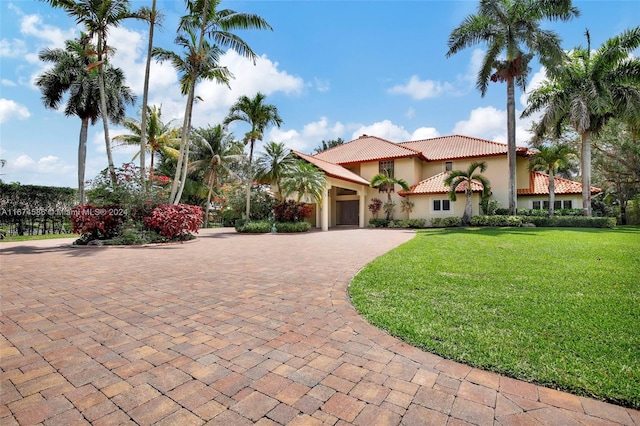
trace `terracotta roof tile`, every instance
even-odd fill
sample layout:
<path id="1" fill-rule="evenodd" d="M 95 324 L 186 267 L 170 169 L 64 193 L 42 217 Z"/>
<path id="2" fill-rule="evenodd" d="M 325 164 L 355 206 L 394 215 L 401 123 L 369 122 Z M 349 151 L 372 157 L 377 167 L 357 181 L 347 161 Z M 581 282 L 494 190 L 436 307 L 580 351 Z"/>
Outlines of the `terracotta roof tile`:
<path id="1" fill-rule="evenodd" d="M 313 156 L 311 156 L 292 150 L 294 154 L 324 171 L 329 176 L 348 181 L 369 186 L 369 181 L 339 165 L 328 162 Z"/>
<path id="2" fill-rule="evenodd" d="M 517 192 L 520 195 L 549 195 L 549 175 L 539 172 L 532 172 L 530 175 L 530 183 L 529 188 L 522 189 L 518 189 Z M 556 195 L 575 194 L 582 194 L 582 184 L 574 181 L 558 177 L 554 177 L 555 187 L 554 191 Z M 601 192 L 601 188 L 591 187 L 591 194 Z"/>
<path id="3" fill-rule="evenodd" d="M 336 164 L 345 164 L 384 160 L 385 159 L 402 158 L 414 156 L 421 156 L 419 152 L 407 146 L 402 146 L 396 143 L 380 138 L 373 136 L 363 135 L 357 139 L 319 153 L 312 157 Z"/>
<path id="4" fill-rule="evenodd" d="M 507 151 L 507 144 L 465 136 L 457 135 L 453 135 L 416 141 L 411 141 L 399 143 L 398 145 L 420 151 L 429 161 L 440 160 L 501 155 L 506 155 Z M 531 151 L 525 147 L 517 147 L 517 151 L 518 155 L 529 155 Z"/>
<path id="5" fill-rule="evenodd" d="M 402 196 L 410 195 L 431 194 L 441 194 L 449 192 L 450 188 L 443 183 L 448 175 L 448 172 L 443 172 L 421 181 L 417 184 L 412 186 L 409 191 L 399 191 L 398 194 Z M 483 189 L 482 185 L 472 180 L 472 188 L 473 192 L 481 192 Z M 463 192 L 467 189 L 466 181 L 457 187 L 456 193 Z"/>

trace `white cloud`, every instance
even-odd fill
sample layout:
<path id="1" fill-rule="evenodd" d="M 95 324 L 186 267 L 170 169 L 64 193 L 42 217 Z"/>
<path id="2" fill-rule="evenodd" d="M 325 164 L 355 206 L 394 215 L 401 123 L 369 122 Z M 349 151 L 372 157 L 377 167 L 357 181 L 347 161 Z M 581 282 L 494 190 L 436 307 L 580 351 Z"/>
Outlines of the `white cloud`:
<path id="1" fill-rule="evenodd" d="M 388 93 L 395 94 L 406 94 L 410 96 L 414 99 L 419 100 L 430 98 L 434 98 L 440 96 L 443 92 L 452 88 L 451 84 L 432 80 L 426 80 L 422 81 L 417 75 L 413 75 L 405 85 L 396 85 L 389 89 L 388 88 Z"/>
<path id="2" fill-rule="evenodd" d="M 353 132 L 351 139 L 355 139 L 364 134 L 377 137 L 395 142 L 402 141 L 406 141 L 410 139 L 411 135 L 404 127 L 393 124 L 390 120 L 383 120 L 383 121 L 374 123 L 370 125 L 363 125 Z"/>
<path id="3" fill-rule="evenodd" d="M 407 118 L 411 118 L 410 119 L 415 117 L 415 113 L 416 113 L 415 109 L 412 107 L 410 107 L 405 114 Z"/>
<path id="4" fill-rule="evenodd" d="M 12 87 L 16 87 L 17 85 L 18 84 L 13 81 L 8 79 L 1 79 L 0 82 L 3 86 Z"/>
<path id="5" fill-rule="evenodd" d="M 3 176 L 3 180 L 25 184 L 37 184 L 42 185 L 45 181 L 47 185 L 55 186 L 58 185 L 69 185 L 72 180 L 68 179 L 77 171 L 76 166 L 65 163 L 65 161 L 54 155 L 47 155 L 36 160 L 26 154 L 22 154 L 14 159 L 8 159 L 7 164 L 3 170 L 6 176 Z"/>
<path id="6" fill-rule="evenodd" d="M 320 92 L 326 92 L 330 90 L 330 82 L 327 80 L 320 79 L 316 77 L 317 78 L 314 78 L 316 89 Z"/>
<path id="7" fill-rule="evenodd" d="M 431 127 L 420 127 L 413 132 L 411 136 L 411 140 L 420 140 L 434 138 L 440 136 L 439 132 L 435 128 Z"/>
<path id="8" fill-rule="evenodd" d="M 22 34 L 34 37 L 46 41 L 48 47 L 60 48 L 64 47 L 66 39 L 67 40 L 73 39 L 76 35 L 76 30 L 73 28 L 67 30 L 63 30 L 43 22 L 41 17 L 37 15 L 23 15 L 21 20 L 20 29 Z"/>
<path id="9" fill-rule="evenodd" d="M 22 40 L 18 39 L 9 40 L 4 38 L 0 40 L 0 57 L 19 57 L 25 55 L 27 51 L 26 43 Z"/>
<path id="10" fill-rule="evenodd" d="M 37 163 L 29 156 L 27 155 L 20 155 L 12 162 L 8 162 L 8 166 L 15 169 L 22 169 L 30 167 Z"/>
<path id="11" fill-rule="evenodd" d="M 454 134 L 458 134 L 486 139 L 504 143 L 507 143 L 507 114 L 505 110 L 499 110 L 494 107 L 491 106 L 487 107 L 483 107 L 472 110 L 468 120 L 464 120 L 457 122 L 452 132 Z M 520 111 L 516 111 L 516 144 L 522 146 L 526 146 L 532 135 L 528 130 L 530 120 L 519 120 Z"/>
<path id="12" fill-rule="evenodd" d="M 23 105 L 19 104 L 12 100 L 0 98 L 0 124 L 10 119 L 16 119 L 21 120 L 29 118 L 31 114 L 27 108 Z"/>
<path id="13" fill-rule="evenodd" d="M 346 126 L 340 122 L 330 124 L 327 117 L 321 117 L 320 120 L 305 124 L 300 132 L 294 129 L 287 130 L 275 128 L 271 128 L 268 134 L 268 140 L 283 143 L 289 148 L 302 152 L 311 152 L 315 148 L 320 145 L 322 140 L 327 140 L 336 139 L 344 136 Z"/>

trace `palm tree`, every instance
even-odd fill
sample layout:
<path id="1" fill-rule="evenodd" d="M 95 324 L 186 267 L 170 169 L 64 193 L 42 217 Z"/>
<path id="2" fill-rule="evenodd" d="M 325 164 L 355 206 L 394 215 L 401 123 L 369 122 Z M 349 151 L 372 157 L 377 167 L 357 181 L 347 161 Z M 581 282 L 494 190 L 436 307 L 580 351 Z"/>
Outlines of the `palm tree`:
<path id="1" fill-rule="evenodd" d="M 43 105 L 47 108 L 58 109 L 62 102 L 64 95 L 69 94 L 64 111 L 66 116 L 78 116 L 81 120 L 81 125 L 78 148 L 78 188 L 79 204 L 84 204 L 85 196 L 84 187 L 85 177 L 87 132 L 89 124 L 95 124 L 101 115 L 101 108 L 99 100 L 99 81 L 95 74 L 86 70 L 95 60 L 89 52 L 94 49 L 86 45 L 87 38 L 82 35 L 80 39 L 65 42 L 65 49 L 44 49 L 39 54 L 39 59 L 53 64 L 53 68 L 45 72 L 37 78 L 35 84 L 41 89 Z M 105 66 L 107 116 L 114 122 L 120 122 L 124 116 L 127 104 L 134 104 L 136 98 L 125 84 L 124 73 L 119 69 Z"/>
<path id="2" fill-rule="evenodd" d="M 314 201 L 320 205 L 323 201 L 323 197 L 325 192 L 326 180 L 324 173 L 313 165 L 305 161 L 300 160 L 287 170 L 283 175 L 281 181 L 281 190 L 284 197 L 297 193 L 297 201 L 299 204 L 303 196 L 307 194 L 311 196 Z"/>
<path id="3" fill-rule="evenodd" d="M 527 117 L 538 111 L 545 110 L 536 130 L 536 137 L 541 138 L 547 131 L 559 135 L 563 124 L 568 122 L 581 137 L 582 204 L 584 215 L 591 216 L 591 136 L 599 133 L 611 118 L 618 117 L 629 122 L 633 126 L 637 126 L 640 121 L 640 59 L 631 57 L 632 52 L 640 46 L 640 27 L 636 27 L 608 40 L 595 52 L 591 52 L 589 32 L 586 32 L 587 48 L 578 47 L 561 63 L 547 69 L 548 80 L 532 92 L 522 116 Z"/>
<path id="4" fill-rule="evenodd" d="M 378 173 L 371 179 L 370 186 L 376 188 L 382 188 L 387 194 L 387 206 L 385 207 L 386 215 L 386 220 L 391 220 L 392 208 L 391 192 L 394 191 L 394 186 L 399 185 L 402 189 L 407 191 L 411 189 L 405 180 L 395 178 L 392 174 L 389 169 L 385 169 L 382 173 Z"/>
<path id="5" fill-rule="evenodd" d="M 113 183 L 117 182 L 111 147 L 108 122 L 109 117 L 104 66 L 106 64 L 109 51 L 107 40 L 108 33 L 111 28 L 119 26 L 124 19 L 138 16 L 129 11 L 129 0 L 46 0 L 54 7 L 63 8 L 67 14 L 73 17 L 78 24 L 84 24 L 90 38 L 97 37 L 96 60 L 88 69 L 98 68 L 98 77 L 100 108 L 103 124 L 109 172 Z"/>
<path id="6" fill-rule="evenodd" d="M 251 127 L 250 131 L 245 134 L 244 141 L 245 145 L 250 144 L 250 148 L 248 164 L 249 178 L 247 183 L 246 196 L 246 220 L 249 221 L 250 207 L 250 192 L 253 178 L 252 167 L 252 163 L 254 147 L 257 140 L 262 140 L 265 129 L 271 125 L 275 125 L 279 128 L 283 122 L 278 113 L 277 107 L 273 105 L 264 103 L 266 96 L 259 92 L 252 98 L 245 96 L 241 96 L 231 107 L 228 115 L 224 122 L 225 126 L 235 121 L 242 121 L 248 123 Z"/>
<path id="7" fill-rule="evenodd" d="M 538 170 L 548 173 L 549 177 L 549 215 L 554 216 L 555 188 L 555 183 L 554 178 L 559 169 L 568 166 L 573 152 L 567 145 L 561 144 L 556 145 L 539 145 L 538 152 L 533 155 L 530 160 L 530 170 Z"/>
<path id="8" fill-rule="evenodd" d="M 479 183 L 482 187 L 481 197 L 488 197 L 491 193 L 490 183 L 486 177 L 481 174 L 485 172 L 487 167 L 486 162 L 473 162 L 466 171 L 458 170 L 450 171 L 443 184 L 450 187 L 448 195 L 451 201 L 456 201 L 456 191 L 464 187 L 466 198 L 465 208 L 462 220 L 463 225 L 469 225 L 472 214 L 472 203 L 473 183 Z M 479 173 L 475 172 L 479 169 Z"/>
<path id="9" fill-rule="evenodd" d="M 175 143 L 178 139 L 178 133 L 177 129 L 171 126 L 171 122 L 164 124 L 161 119 L 161 107 L 155 106 L 147 108 L 145 135 L 145 149 L 138 151 L 132 159 L 143 155 L 143 152 L 150 152 L 150 173 L 154 172 L 154 164 L 155 154 L 163 154 L 171 156 L 178 156 L 174 147 Z M 118 142 L 122 145 L 135 145 L 140 146 L 142 140 L 143 130 L 143 122 L 132 118 L 128 117 L 123 120 L 122 125 L 130 131 L 130 134 L 118 135 L 112 140 Z"/>
<path id="10" fill-rule="evenodd" d="M 236 144 L 232 137 L 221 124 L 216 126 L 192 131 L 194 151 L 193 156 L 194 160 L 188 164 L 189 173 L 201 173 L 206 184 L 207 188 L 207 192 L 205 212 L 205 229 L 208 225 L 208 220 L 212 197 L 214 189 L 218 186 L 220 173 L 235 177 L 235 173 L 228 167 L 228 163 L 232 161 L 241 161 L 244 156 L 241 147 Z"/>
<path id="11" fill-rule="evenodd" d="M 271 29 L 268 23 L 257 15 L 237 12 L 229 9 L 217 10 L 221 0 L 185 0 L 189 14 L 181 18 L 179 29 L 180 33 L 175 42 L 186 51 L 184 58 L 172 52 L 157 48 L 153 48 L 153 56 L 160 61 L 169 60 L 182 76 L 180 80 L 182 92 L 187 98 L 180 149 L 175 178 L 170 197 L 170 203 L 179 203 L 186 179 L 189 151 L 189 136 L 196 83 L 202 79 L 213 80 L 227 84 L 233 75 L 224 67 L 220 67 L 218 63 L 223 47 L 231 48 L 241 55 L 254 61 L 258 57 L 241 38 L 231 32 L 232 30 L 259 29 Z M 212 39 L 215 44 L 209 45 L 207 38 Z"/>
<path id="12" fill-rule="evenodd" d="M 566 21 L 579 14 L 578 10 L 572 6 L 571 0 L 480 0 L 477 14 L 466 17 L 460 26 L 453 30 L 449 36 L 447 58 L 463 49 L 481 43 L 487 43 L 488 49 L 478 75 L 476 85 L 484 98 L 490 82 L 507 82 L 507 117 L 509 204 L 510 213 L 515 215 L 517 194 L 516 180 L 515 85 L 524 90 L 530 69 L 529 64 L 534 55 L 538 55 L 542 64 L 548 66 L 563 59 L 564 53 L 560 46 L 560 40 L 557 33 L 541 28 L 541 20 L 558 20 Z"/>
<path id="13" fill-rule="evenodd" d="M 276 196 L 282 202 L 281 185 L 281 180 L 286 171 L 295 164 L 295 158 L 283 143 L 271 142 L 265 145 L 265 152 L 256 160 L 256 178 L 262 183 L 275 183 L 278 189 Z"/>

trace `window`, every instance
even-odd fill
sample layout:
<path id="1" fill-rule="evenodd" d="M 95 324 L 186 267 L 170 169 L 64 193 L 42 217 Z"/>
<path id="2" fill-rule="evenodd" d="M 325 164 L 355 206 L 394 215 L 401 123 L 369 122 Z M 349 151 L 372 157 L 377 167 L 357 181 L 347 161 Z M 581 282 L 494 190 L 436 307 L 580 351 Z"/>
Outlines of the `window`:
<path id="1" fill-rule="evenodd" d="M 453 162 L 449 161 L 448 161 L 446 162 L 445 163 L 445 171 L 452 171 L 453 169 Z"/>
<path id="2" fill-rule="evenodd" d="M 572 200 L 564 200 L 563 203 L 564 203 L 563 208 L 566 209 L 572 209 Z"/>
<path id="3" fill-rule="evenodd" d="M 436 211 L 451 211 L 450 200 L 446 199 L 442 200 L 433 200 L 433 210 Z"/>
<path id="4" fill-rule="evenodd" d="M 572 209 L 572 200 L 555 200 L 554 203 L 554 210 L 563 209 Z M 548 200 L 546 201 L 532 201 L 532 209 L 540 209 L 549 210 L 549 204 Z"/>
<path id="5" fill-rule="evenodd" d="M 394 177 L 394 160 L 387 160 L 383 161 L 379 161 L 379 173 L 383 173 L 383 175 L 386 171 L 390 177 Z M 388 189 L 386 185 L 381 185 L 379 188 L 379 192 L 387 192 L 387 188 Z M 393 192 L 394 190 L 393 185 L 391 185 L 390 191 Z"/>
<path id="6" fill-rule="evenodd" d="M 541 201 L 533 201 L 532 204 L 532 209 L 541 209 Z"/>

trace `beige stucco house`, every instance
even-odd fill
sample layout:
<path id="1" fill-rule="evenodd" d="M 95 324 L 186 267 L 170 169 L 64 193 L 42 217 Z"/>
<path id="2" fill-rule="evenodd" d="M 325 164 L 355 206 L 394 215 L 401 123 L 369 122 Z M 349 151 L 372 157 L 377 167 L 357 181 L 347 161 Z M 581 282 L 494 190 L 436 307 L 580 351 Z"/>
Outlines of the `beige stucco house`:
<path id="1" fill-rule="evenodd" d="M 465 170 L 473 161 L 484 161 L 488 165 L 485 174 L 491 184 L 492 198 L 499 202 L 500 207 L 507 207 L 508 201 L 507 144 L 459 135 L 397 143 L 373 136 L 363 135 L 357 139 L 314 155 L 293 152 L 300 158 L 313 164 L 324 172 L 326 177 L 326 189 L 325 196 L 320 206 L 316 206 L 312 220 L 319 229 L 327 230 L 331 227 L 346 225 L 365 227 L 373 216 L 367 207 L 374 197 L 386 201 L 386 193 L 369 186 L 370 180 L 381 171 L 391 169 L 394 177 L 403 179 L 412 187 L 408 192 L 396 187 L 391 199 L 396 203 L 394 219 L 410 219 L 419 218 L 428 220 L 438 217 L 463 216 L 465 196 L 457 197 L 457 202 L 450 201 L 447 195 L 449 188 L 443 184 L 449 170 Z M 529 158 L 535 152 L 525 147 L 517 147 L 517 209 L 546 208 L 548 204 L 548 175 L 529 171 Z M 581 204 L 581 183 L 555 178 L 556 208 L 579 208 Z M 480 187 L 474 187 L 473 201 L 473 215 L 480 214 Z M 403 198 L 413 202 L 415 206 L 411 213 L 400 212 L 400 202 Z M 592 188 L 592 192 L 598 192 L 598 188 Z"/>

